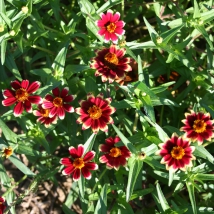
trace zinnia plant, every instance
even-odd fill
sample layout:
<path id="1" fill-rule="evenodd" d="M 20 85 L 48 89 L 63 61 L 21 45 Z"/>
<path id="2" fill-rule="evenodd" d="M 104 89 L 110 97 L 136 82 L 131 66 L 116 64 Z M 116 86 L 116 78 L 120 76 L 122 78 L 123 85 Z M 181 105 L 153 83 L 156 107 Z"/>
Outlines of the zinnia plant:
<path id="1" fill-rule="evenodd" d="M 179 137 L 174 134 L 173 134 L 171 138 L 164 143 L 160 144 L 159 145 L 161 149 L 156 153 L 163 157 L 162 158 L 161 162 L 162 164 L 166 164 L 166 169 L 171 169 L 175 171 L 179 169 L 184 170 L 186 170 L 187 167 L 192 167 L 192 160 L 196 159 L 195 158 L 193 155 L 193 150 L 194 152 L 195 148 L 194 146 L 190 146 L 190 142 L 186 140 L 181 137 Z"/>
<path id="2" fill-rule="evenodd" d="M 120 13 L 118 12 L 117 11 L 114 15 L 113 12 L 110 10 L 108 10 L 106 14 L 102 13 L 101 13 L 100 17 L 102 18 L 96 22 L 97 26 L 101 29 L 98 32 L 99 35 L 104 36 L 104 41 L 109 43 L 110 39 L 113 43 L 117 43 L 118 41 L 118 36 L 123 35 L 125 32 L 125 30 L 123 30 L 124 25 L 125 25 L 124 21 L 119 20 L 120 18 Z"/>
<path id="3" fill-rule="evenodd" d="M 2 157 L 6 156 L 4 157 L 6 158 L 10 157 L 13 153 L 13 150 L 11 146 L 7 147 L 2 149 Z"/>
<path id="4" fill-rule="evenodd" d="M 37 81 L 33 82 L 30 84 L 29 80 L 23 80 L 20 82 L 17 80 L 15 80 L 11 82 L 11 87 L 12 85 L 13 90 L 9 89 L 5 89 L 3 92 L 3 96 L 5 97 L 5 100 L 2 101 L 2 105 L 6 106 L 10 106 L 16 103 L 15 107 L 14 108 L 14 116 L 18 116 L 21 115 L 24 109 L 29 113 L 33 112 L 32 111 L 32 103 L 35 104 L 39 104 L 42 102 L 42 98 L 40 96 L 36 95 L 30 95 L 38 90 L 40 86 L 40 82 Z"/>
<path id="5" fill-rule="evenodd" d="M 108 79 L 111 84 L 116 79 L 118 78 L 122 80 L 126 77 L 126 72 L 128 72 L 132 71 L 132 67 L 128 64 L 131 62 L 131 58 L 127 57 L 124 57 L 124 56 L 126 52 L 125 48 L 117 48 L 117 46 L 111 44 L 110 48 L 105 48 L 101 50 L 96 52 L 97 56 L 92 59 L 92 62 L 90 66 L 91 68 L 96 69 L 95 76 L 101 76 L 102 82 L 106 82 Z"/>
<path id="6" fill-rule="evenodd" d="M 104 98 L 103 94 L 99 94 L 95 97 L 91 92 L 87 96 L 87 100 L 83 100 L 79 101 L 79 103 L 81 107 L 75 109 L 76 113 L 80 115 L 81 116 L 77 119 L 77 123 L 82 124 L 82 129 L 84 130 L 90 128 L 91 128 L 94 133 L 96 133 L 100 130 L 106 132 L 108 131 L 108 124 L 112 124 L 114 122 L 110 115 L 114 113 L 116 110 L 114 107 L 110 106 L 111 100 L 111 98 Z"/>
<path id="7" fill-rule="evenodd" d="M 131 155 L 130 151 L 128 150 L 126 146 L 123 146 L 115 147 L 115 144 L 119 142 L 120 140 L 120 139 L 117 135 L 115 138 L 111 137 L 105 139 L 105 144 L 101 144 L 99 147 L 99 151 L 105 154 L 99 158 L 99 160 L 101 163 L 105 163 L 107 168 L 111 169 L 113 168 L 117 170 L 118 170 L 120 166 L 124 166 L 127 164 L 127 160 Z"/>
<path id="8" fill-rule="evenodd" d="M 90 151 L 85 154 L 84 153 L 84 146 L 80 144 L 77 148 L 71 147 L 69 148 L 69 152 L 71 157 L 66 157 L 61 159 L 60 162 L 62 164 L 66 167 L 62 172 L 64 175 L 68 175 L 72 174 L 73 179 L 74 181 L 78 181 L 80 178 L 81 174 L 87 179 L 91 179 L 91 170 L 96 170 L 98 169 L 98 165 L 95 163 L 90 161 L 94 158 L 95 154 L 95 152 L 94 151 Z"/>
<path id="9" fill-rule="evenodd" d="M 53 96 L 49 94 L 46 95 L 42 105 L 43 110 L 44 109 L 49 109 L 49 117 L 51 118 L 55 116 L 57 116 L 61 119 L 64 119 L 65 115 L 65 111 L 69 112 L 70 113 L 74 112 L 74 108 L 70 105 L 68 103 L 73 101 L 75 97 L 76 96 L 70 95 L 68 94 L 69 90 L 67 87 L 61 90 L 61 93 L 58 87 L 52 90 Z"/>
<path id="10" fill-rule="evenodd" d="M 197 141 L 200 146 L 202 144 L 204 140 L 210 141 L 214 136 L 214 127 L 213 125 L 214 121 L 210 119 L 210 115 L 209 113 L 205 113 L 199 112 L 197 113 L 193 111 L 190 112 L 192 113 L 185 113 L 185 119 L 181 121 L 186 125 L 182 127 L 181 126 L 181 131 L 184 131 L 187 138 L 193 141 Z"/>

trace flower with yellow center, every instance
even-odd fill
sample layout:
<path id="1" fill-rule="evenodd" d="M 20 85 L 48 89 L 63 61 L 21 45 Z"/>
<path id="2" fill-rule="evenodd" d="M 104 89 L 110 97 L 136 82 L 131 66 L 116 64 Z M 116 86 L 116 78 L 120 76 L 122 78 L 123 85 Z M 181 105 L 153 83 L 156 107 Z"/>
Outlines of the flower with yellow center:
<path id="1" fill-rule="evenodd" d="M 182 159 L 185 154 L 185 152 L 183 148 L 179 146 L 175 147 L 177 146 L 173 147 L 172 151 L 171 152 L 171 156 L 175 159 L 179 160 Z"/>
<path id="2" fill-rule="evenodd" d="M 115 29 L 117 28 L 116 24 L 112 23 L 109 23 L 106 28 L 109 33 L 114 33 Z"/>
<path id="3" fill-rule="evenodd" d="M 73 166 L 76 168 L 80 169 L 84 167 L 85 165 L 83 159 L 84 158 L 76 158 L 73 163 Z"/>
<path id="4" fill-rule="evenodd" d="M 102 115 L 102 110 L 98 107 L 95 105 L 92 106 L 92 108 L 91 106 L 87 112 L 89 113 L 90 118 L 94 119 L 92 120 L 99 119 Z"/>
<path id="5" fill-rule="evenodd" d="M 203 121 L 205 120 L 195 120 L 193 126 L 194 131 L 197 133 L 202 133 L 207 130 L 206 129 L 207 124 Z"/>
<path id="6" fill-rule="evenodd" d="M 63 99 L 60 97 L 56 97 L 55 99 L 54 97 L 53 104 L 55 107 L 61 107 L 63 104 Z"/>
<path id="7" fill-rule="evenodd" d="M 120 149 L 116 147 L 115 147 L 111 149 L 109 155 L 116 158 L 117 157 L 121 156 L 122 154 Z"/>
<path id="8" fill-rule="evenodd" d="M 111 53 L 110 52 L 108 53 L 104 56 L 105 63 L 107 67 L 111 68 L 115 68 L 118 64 L 119 61 L 116 55 L 117 54 Z"/>
<path id="9" fill-rule="evenodd" d="M 9 157 L 13 154 L 13 150 L 12 147 L 8 146 L 10 147 L 4 148 L 3 147 L 2 154 L 2 158 L 4 155 L 7 159 Z"/>

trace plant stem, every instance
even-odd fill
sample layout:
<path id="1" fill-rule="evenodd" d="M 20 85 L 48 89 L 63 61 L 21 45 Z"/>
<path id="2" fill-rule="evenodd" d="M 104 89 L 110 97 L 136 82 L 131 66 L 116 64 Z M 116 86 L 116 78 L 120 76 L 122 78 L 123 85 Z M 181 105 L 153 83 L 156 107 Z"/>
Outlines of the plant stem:
<path id="1" fill-rule="evenodd" d="M 105 169 L 101 174 L 98 179 L 100 181 L 106 172 L 107 170 L 107 168 L 105 168 Z M 96 182 L 96 183 L 93 188 L 91 194 L 94 192 L 99 183 L 100 182 Z"/>
<path id="2" fill-rule="evenodd" d="M 163 105 L 161 109 L 160 120 L 160 124 L 158 125 L 162 126 L 163 119 L 164 107 Z"/>

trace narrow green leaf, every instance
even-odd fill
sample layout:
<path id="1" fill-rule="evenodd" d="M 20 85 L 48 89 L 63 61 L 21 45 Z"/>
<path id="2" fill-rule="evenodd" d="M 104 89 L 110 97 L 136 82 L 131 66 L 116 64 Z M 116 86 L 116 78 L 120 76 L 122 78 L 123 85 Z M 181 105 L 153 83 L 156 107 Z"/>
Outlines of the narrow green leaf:
<path id="1" fill-rule="evenodd" d="M 155 119 L 155 115 L 154 108 L 153 108 L 151 100 L 149 95 L 145 95 L 147 96 L 142 96 L 142 101 L 144 105 L 144 109 L 146 113 L 154 123 L 156 121 Z"/>
<path id="2" fill-rule="evenodd" d="M 135 190 L 130 198 L 130 200 L 133 200 L 139 197 L 141 197 L 150 193 L 155 189 L 152 188 L 149 188 L 145 189 L 136 191 Z"/>
<path id="3" fill-rule="evenodd" d="M 136 154 L 136 152 L 137 152 L 135 148 L 132 144 L 122 133 L 113 123 L 112 125 L 115 131 L 120 138 L 124 145 L 129 149 L 131 153 Z"/>
<path id="4" fill-rule="evenodd" d="M 11 20 L 4 14 L 6 13 L 0 12 L 0 15 L 1 17 L 5 22 L 8 26 L 10 28 L 12 28 L 11 24 Z"/>
<path id="5" fill-rule="evenodd" d="M 168 186 L 172 186 L 171 185 L 174 179 L 174 170 L 170 168 L 169 171 L 169 175 Z"/>
<path id="6" fill-rule="evenodd" d="M 159 183 L 157 183 L 156 187 L 158 195 L 158 197 L 160 201 L 161 206 L 163 210 L 164 211 L 165 211 L 170 208 L 168 203 L 165 198 L 161 189 Z"/>
<path id="7" fill-rule="evenodd" d="M 154 43 L 156 44 L 156 40 L 158 36 L 158 34 L 150 24 L 144 16 L 143 18 L 145 23 L 147 27 L 151 38 Z"/>
<path id="8" fill-rule="evenodd" d="M 143 166 L 143 161 L 142 161 L 138 159 L 132 159 L 132 163 L 131 161 L 130 166 L 128 178 L 128 182 L 126 192 L 126 200 L 127 202 L 130 201 L 131 196 L 132 196 L 135 184 L 138 176 Z"/>
<path id="9" fill-rule="evenodd" d="M 86 93 L 93 92 L 94 92 L 98 89 L 95 78 L 90 76 L 88 76 L 87 78 L 86 76 L 85 83 L 85 89 Z"/>
<path id="10" fill-rule="evenodd" d="M 64 213 L 65 214 L 76 214 L 76 212 L 72 211 L 71 208 L 70 208 L 65 204 L 62 205 L 62 209 Z"/>
<path id="11" fill-rule="evenodd" d="M 17 143 L 17 139 L 18 137 L 14 132 L 10 130 L 6 124 L 0 119 L 0 126 L 4 135 L 7 140 L 7 141 L 11 141 L 12 142 Z"/>
<path id="12" fill-rule="evenodd" d="M 10 182 L 10 178 L 7 174 L 5 168 L 3 164 L 3 161 L 1 157 L 0 159 L 0 180 L 2 185 L 4 186 L 8 186 Z"/>
<path id="13" fill-rule="evenodd" d="M 94 133 L 92 133 L 92 134 L 85 143 L 84 146 L 84 154 L 83 155 L 87 153 L 88 151 L 92 150 L 94 143 L 94 142 L 96 138 L 96 134 Z"/>
<path id="14" fill-rule="evenodd" d="M 194 187 L 191 182 L 186 182 L 187 189 L 189 194 L 189 197 L 191 202 L 193 213 L 193 214 L 197 214 L 197 209 L 196 204 L 194 191 Z"/>
<path id="15" fill-rule="evenodd" d="M 160 93 L 168 89 L 168 87 L 176 83 L 174 82 L 176 81 L 171 81 L 173 82 L 168 82 L 161 85 L 157 87 L 151 88 L 151 89 L 155 94 Z"/>
<path id="16" fill-rule="evenodd" d="M 107 212 L 107 184 L 104 184 L 103 188 L 102 188 L 100 196 L 95 209 L 94 214 L 106 214 Z"/>
<path id="17" fill-rule="evenodd" d="M 110 0 L 112 1 L 107 1 L 97 10 L 97 14 L 99 14 L 105 11 L 118 4 L 122 2 L 122 0 Z"/>
<path id="18" fill-rule="evenodd" d="M 78 0 L 78 3 L 80 7 L 80 9 L 82 13 L 85 17 L 87 17 L 94 14 L 95 13 L 95 9 L 93 5 L 87 0 Z"/>
<path id="19" fill-rule="evenodd" d="M 82 175 L 81 173 L 80 178 L 77 182 L 78 182 L 79 190 L 81 198 L 81 201 L 85 202 L 84 201 L 85 196 L 84 198 L 85 192 L 85 179 Z"/>
<path id="20" fill-rule="evenodd" d="M 196 179 L 201 180 L 214 180 L 214 174 L 196 174 L 195 179 L 198 180 Z"/>
<path id="21" fill-rule="evenodd" d="M 12 154 L 8 159 L 21 171 L 26 175 L 30 176 L 34 176 L 35 175 L 26 165 L 22 163 L 20 159 L 14 154 Z"/>
<path id="22" fill-rule="evenodd" d="M 153 43 L 155 42 L 149 41 L 147 42 L 141 43 L 131 42 L 127 42 L 126 44 L 129 48 L 130 50 L 141 49 L 157 48 L 155 44 Z"/>
<path id="23" fill-rule="evenodd" d="M 73 74 L 78 73 L 89 69 L 91 68 L 87 65 L 70 65 L 66 66 L 64 73 L 65 78 L 69 79 Z"/>
<path id="24" fill-rule="evenodd" d="M 5 62 L 5 57 L 7 45 L 7 41 L 5 40 L 3 40 L 1 44 L 1 64 L 3 65 Z"/>
<path id="25" fill-rule="evenodd" d="M 142 63 L 140 55 L 138 55 L 138 75 L 139 81 L 142 81 L 140 82 L 144 81 L 143 69 L 142 68 Z"/>
<path id="26" fill-rule="evenodd" d="M 193 18 L 195 19 L 196 18 L 200 18 L 201 17 L 199 8 L 198 4 L 196 0 L 194 0 L 194 9 Z"/>
<path id="27" fill-rule="evenodd" d="M 195 148 L 194 155 L 197 156 L 201 157 L 208 160 L 213 164 L 214 164 L 214 158 L 203 146 L 199 146 L 196 144 L 194 144 Z"/>

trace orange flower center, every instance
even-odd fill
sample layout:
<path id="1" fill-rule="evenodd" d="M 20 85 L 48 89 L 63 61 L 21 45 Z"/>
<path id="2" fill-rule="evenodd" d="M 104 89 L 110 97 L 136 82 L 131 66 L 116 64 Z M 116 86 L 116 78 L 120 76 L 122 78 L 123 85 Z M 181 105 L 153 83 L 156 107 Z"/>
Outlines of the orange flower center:
<path id="1" fill-rule="evenodd" d="M 43 118 L 44 117 L 49 117 L 49 114 L 50 110 L 48 109 L 41 109 L 40 112 Z"/>
<path id="2" fill-rule="evenodd" d="M 110 150 L 110 154 L 109 155 L 113 157 L 117 157 L 122 155 L 121 152 L 121 150 L 119 148 L 115 147 Z"/>
<path id="3" fill-rule="evenodd" d="M 108 29 L 106 30 L 110 33 L 113 33 L 115 30 L 117 26 L 113 23 L 109 23 L 111 24 L 108 24 L 106 28 Z"/>
<path id="4" fill-rule="evenodd" d="M 117 66 L 119 61 L 116 55 L 117 54 L 111 53 L 110 52 L 108 53 L 104 56 L 105 63 L 106 61 L 107 66 L 113 66 L 111 65 L 116 66 Z"/>
<path id="5" fill-rule="evenodd" d="M 22 102 L 28 99 L 29 94 L 28 93 L 25 89 L 21 88 L 19 89 L 17 89 L 15 93 L 16 93 L 16 96 L 15 96 L 18 101 L 21 102 Z"/>
<path id="6" fill-rule="evenodd" d="M 183 148 L 179 146 L 175 146 L 175 148 L 174 146 L 171 152 L 171 156 L 175 159 L 180 160 L 178 159 L 182 159 L 185 154 L 185 152 Z"/>
<path id="7" fill-rule="evenodd" d="M 203 121 L 205 120 L 195 120 L 193 126 L 194 131 L 197 133 L 202 133 L 207 130 L 206 129 L 207 124 Z"/>
<path id="8" fill-rule="evenodd" d="M 13 154 L 13 149 L 10 147 L 6 148 L 4 148 L 3 151 L 3 156 L 5 156 L 7 158 Z"/>
<path id="9" fill-rule="evenodd" d="M 80 169 L 84 167 L 85 165 L 84 160 L 83 162 L 83 158 L 76 158 L 73 163 L 73 166 L 76 168 Z"/>
<path id="10" fill-rule="evenodd" d="M 102 110 L 98 107 L 95 105 L 92 106 L 92 108 L 91 106 L 87 112 L 89 113 L 90 118 L 94 119 L 92 120 L 99 119 L 102 115 Z"/>
<path id="11" fill-rule="evenodd" d="M 55 99 L 54 97 L 53 103 L 55 107 L 61 107 L 63 104 L 63 99 L 60 97 L 56 97 Z"/>

